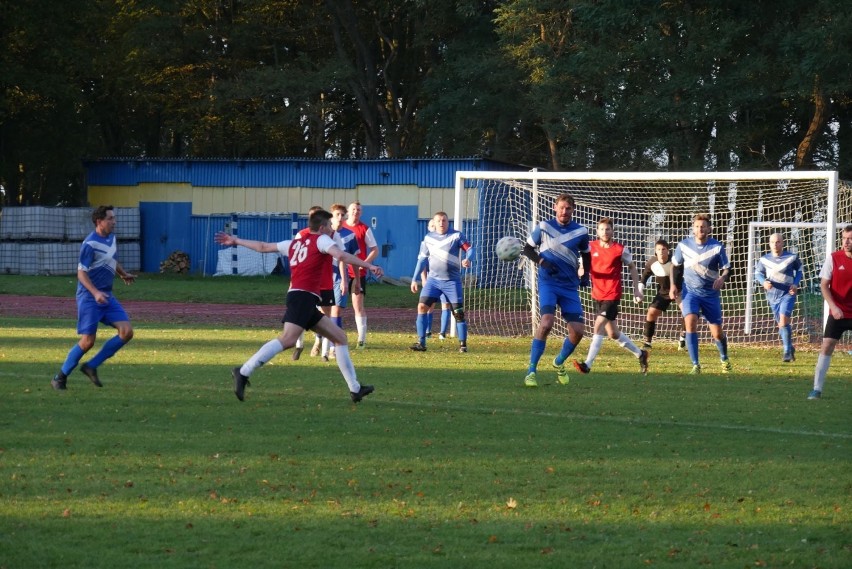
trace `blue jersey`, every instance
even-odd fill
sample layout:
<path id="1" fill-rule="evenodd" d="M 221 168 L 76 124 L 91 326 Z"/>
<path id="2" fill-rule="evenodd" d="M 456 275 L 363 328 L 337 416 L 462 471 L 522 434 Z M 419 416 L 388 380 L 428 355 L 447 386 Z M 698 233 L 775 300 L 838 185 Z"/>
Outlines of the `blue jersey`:
<path id="1" fill-rule="evenodd" d="M 341 226 L 336 230 L 335 239 L 335 243 L 345 252 L 357 256 L 360 251 L 355 234 L 350 230 L 342 226 Z M 332 260 L 334 267 L 333 276 L 334 282 L 340 281 L 340 273 L 338 267 L 339 265 L 337 260 L 333 259 Z"/>
<path id="2" fill-rule="evenodd" d="M 460 251 L 466 251 L 466 259 L 471 259 L 473 248 L 464 234 L 452 228 L 445 233 L 429 232 L 422 241 L 413 277 L 414 282 L 419 282 L 423 268 L 428 262 L 429 272 L 429 278 L 441 280 L 461 280 L 461 268 Z"/>
<path id="3" fill-rule="evenodd" d="M 730 264 L 723 244 L 710 236 L 703 244 L 698 244 L 693 237 L 688 237 L 678 244 L 672 257 L 672 266 L 683 266 L 683 272 L 684 288 L 691 294 L 698 296 L 720 296 L 720 291 L 713 289 L 713 285 L 723 269 L 730 269 Z"/>
<path id="4" fill-rule="evenodd" d="M 788 294 L 792 284 L 798 286 L 803 277 L 802 264 L 797 254 L 784 250 L 779 257 L 770 252 L 759 259 L 755 268 L 755 280 L 762 285 L 767 280 L 772 284 L 772 288 L 766 291 L 767 299 L 771 302 L 776 301 Z"/>
<path id="5" fill-rule="evenodd" d="M 576 222 L 572 221 L 565 225 L 561 225 L 554 219 L 539 222 L 532 230 L 526 243 L 538 249 L 539 255 L 558 269 L 552 276 L 547 270 L 539 265 L 538 276 L 541 282 L 551 283 L 557 286 L 577 290 L 579 283 L 578 273 L 580 254 L 590 252 L 589 233 L 586 227 Z"/>
<path id="6" fill-rule="evenodd" d="M 86 271 L 93 285 L 99 290 L 108 293 L 112 291 L 116 271 L 117 259 L 117 242 L 113 233 L 106 237 L 101 237 L 97 232 L 92 232 L 85 239 L 82 244 L 79 257 L 78 270 Z M 77 294 L 90 294 L 82 284 L 78 282 Z"/>

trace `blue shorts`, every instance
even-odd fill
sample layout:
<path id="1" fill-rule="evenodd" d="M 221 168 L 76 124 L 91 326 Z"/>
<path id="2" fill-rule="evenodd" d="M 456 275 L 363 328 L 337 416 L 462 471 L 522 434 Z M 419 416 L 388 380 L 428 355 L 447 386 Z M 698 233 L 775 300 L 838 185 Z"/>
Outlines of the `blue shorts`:
<path id="1" fill-rule="evenodd" d="M 445 301 L 455 306 L 459 306 L 463 305 L 463 292 L 461 280 L 440 280 L 429 277 L 424 284 L 419 298 L 419 302 L 430 306 L 444 297 Z"/>
<path id="2" fill-rule="evenodd" d="M 566 322 L 584 322 L 583 311 L 579 293 L 576 289 L 570 289 L 562 287 L 555 287 L 550 284 L 539 280 L 539 303 L 541 315 L 550 314 L 554 316 L 557 304 L 560 308 L 562 317 Z"/>
<path id="3" fill-rule="evenodd" d="M 77 334 L 96 335 L 99 323 L 101 323 L 112 326 L 116 323 L 130 320 L 127 314 L 117 299 L 111 294 L 109 294 L 107 303 L 101 304 L 97 303 L 94 298 L 90 293 L 86 292 L 85 294 L 77 294 L 77 301 L 78 313 L 77 330 Z"/>
<path id="4" fill-rule="evenodd" d="M 795 307 L 796 295 L 785 294 L 778 299 L 772 299 L 769 303 L 776 321 L 779 321 L 782 315 L 788 318 L 791 316 Z"/>
<path id="5" fill-rule="evenodd" d="M 342 279 L 335 279 L 333 288 L 334 294 L 334 301 L 335 305 L 341 308 L 345 309 L 348 304 L 348 296 L 342 294 Z"/>
<path id="6" fill-rule="evenodd" d="M 718 325 L 722 325 L 722 320 L 721 299 L 720 295 L 704 296 L 698 295 L 691 293 L 685 288 L 682 295 L 682 313 L 684 317 L 688 315 L 693 314 L 704 317 L 709 324 Z"/>

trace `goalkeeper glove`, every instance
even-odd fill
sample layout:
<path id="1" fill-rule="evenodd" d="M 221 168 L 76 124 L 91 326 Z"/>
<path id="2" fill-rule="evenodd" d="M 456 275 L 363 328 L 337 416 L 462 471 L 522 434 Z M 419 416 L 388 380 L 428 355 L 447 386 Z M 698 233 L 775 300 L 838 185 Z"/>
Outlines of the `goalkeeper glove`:
<path id="1" fill-rule="evenodd" d="M 641 283 L 639 283 L 636 288 L 637 288 L 637 292 L 634 296 L 634 304 L 638 304 L 642 302 L 644 298 L 644 285 Z"/>
<path id="2" fill-rule="evenodd" d="M 587 275 L 583 275 L 580 279 L 579 283 L 579 287 L 582 288 L 589 288 L 591 285 L 590 277 Z"/>

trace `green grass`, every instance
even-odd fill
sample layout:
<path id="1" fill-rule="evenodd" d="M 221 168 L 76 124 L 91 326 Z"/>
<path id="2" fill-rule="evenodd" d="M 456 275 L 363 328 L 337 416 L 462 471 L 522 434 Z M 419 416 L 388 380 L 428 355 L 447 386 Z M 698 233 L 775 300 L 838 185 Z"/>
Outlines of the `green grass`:
<path id="1" fill-rule="evenodd" d="M 134 285 L 125 286 L 117 279 L 114 286 L 118 297 L 122 300 L 146 300 L 178 302 L 257 304 L 282 304 L 283 294 L 289 286 L 289 280 L 281 276 L 258 277 L 205 277 L 189 275 L 143 273 L 139 275 Z M 0 275 L 0 294 L 73 297 L 77 284 L 76 276 L 34 276 Z M 417 298 L 410 292 L 409 287 L 370 283 L 367 290 L 370 305 L 379 308 L 410 308 L 416 305 Z"/>
<path id="2" fill-rule="evenodd" d="M 522 388 L 529 340 L 471 337 L 471 353 L 458 354 L 450 343 L 431 342 L 427 353 L 408 352 L 409 336 L 371 333 L 369 350 L 352 354 L 360 380 L 377 386 L 374 394 L 353 406 L 337 367 L 308 357 L 293 363 L 287 352 L 257 372 L 242 404 L 233 395 L 229 371 L 275 334 L 276 330 L 174 326 L 137 322 L 135 340 L 101 369 L 102 389 L 94 388 L 79 371 L 71 376 L 67 393 L 53 392 L 48 381 L 75 340 L 72 321 L 0 318 L 0 567 L 176 567 L 475 567 L 849 567 L 851 557 L 852 357 L 836 354 L 821 402 L 807 402 L 815 356 L 804 352 L 793 365 L 781 367 L 776 351 L 732 348 L 736 374 L 687 377 L 687 358 L 661 343 L 652 353 L 652 375 L 639 377 L 635 360 L 609 342 L 589 377 L 572 373 L 570 386 L 558 386 L 549 364 L 558 344 L 553 340 L 539 368 L 540 389 Z M 702 353 L 708 372 L 715 371 L 713 347 Z"/>

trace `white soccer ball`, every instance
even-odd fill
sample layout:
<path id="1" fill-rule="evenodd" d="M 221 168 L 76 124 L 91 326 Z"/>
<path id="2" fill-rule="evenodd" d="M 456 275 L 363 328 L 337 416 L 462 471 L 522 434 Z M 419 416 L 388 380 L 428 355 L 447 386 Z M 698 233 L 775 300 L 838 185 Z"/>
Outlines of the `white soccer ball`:
<path id="1" fill-rule="evenodd" d="M 509 262 L 518 259 L 523 249 L 523 244 L 520 239 L 511 236 L 507 236 L 500 239 L 495 246 L 495 253 L 499 260 Z"/>

